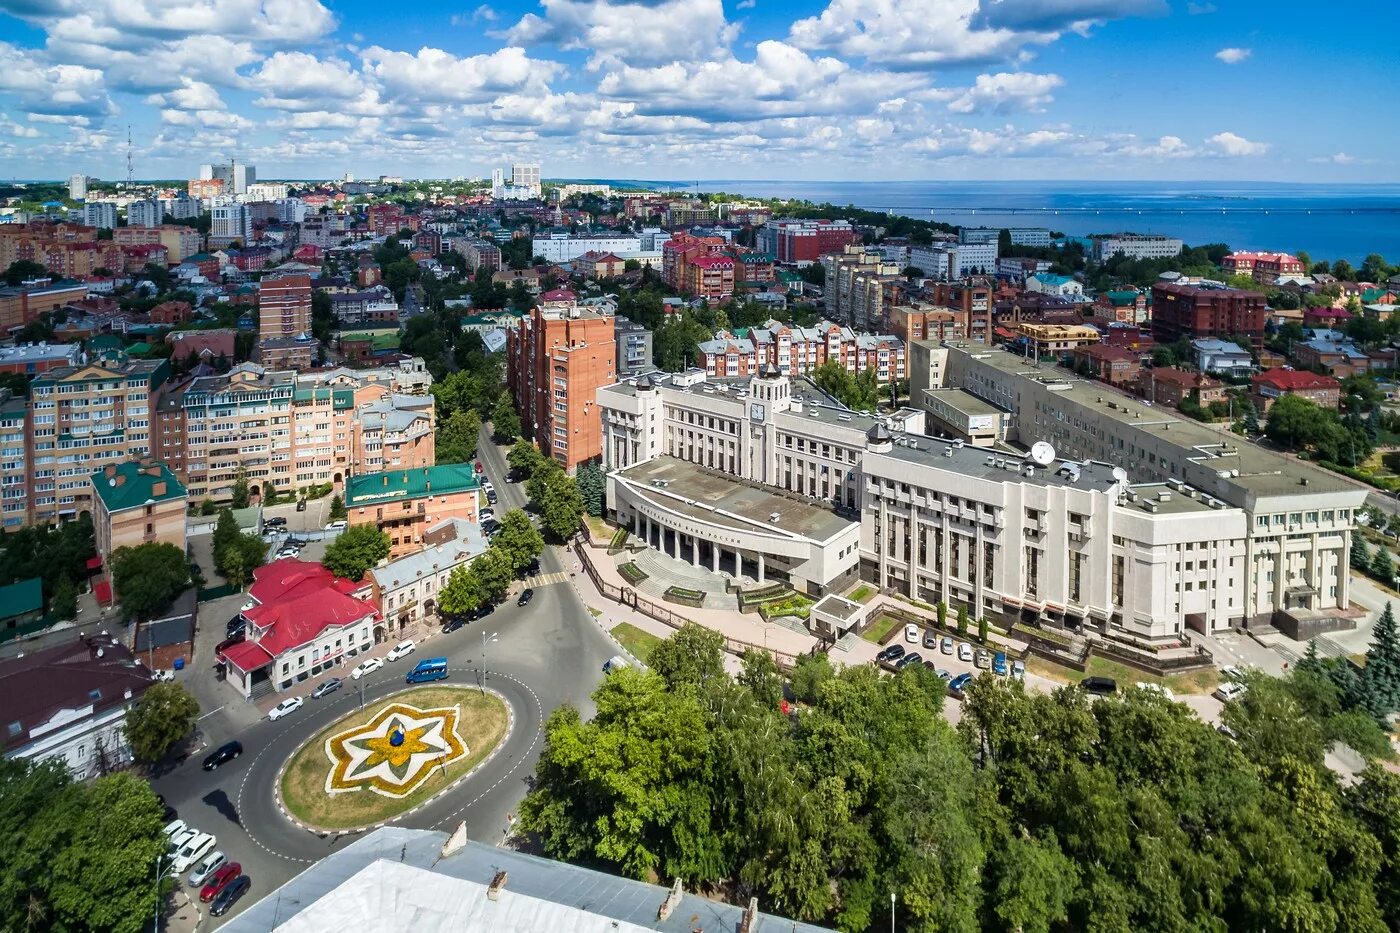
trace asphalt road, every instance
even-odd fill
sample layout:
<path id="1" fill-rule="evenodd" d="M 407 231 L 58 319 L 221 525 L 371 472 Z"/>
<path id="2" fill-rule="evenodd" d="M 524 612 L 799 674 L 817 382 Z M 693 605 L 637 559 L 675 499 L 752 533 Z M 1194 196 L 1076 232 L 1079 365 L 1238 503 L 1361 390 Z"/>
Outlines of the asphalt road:
<path id="1" fill-rule="evenodd" d="M 448 830 L 463 820 L 472 839 L 499 843 L 508 819 L 525 793 L 540 750 L 542 721 L 558 706 L 569 701 L 591 716 L 590 694 L 602 677 L 602 664 L 617 651 L 567 581 L 538 587 L 530 605 L 519 608 L 512 597 L 486 618 L 434 639 L 405 661 L 390 664 L 358 683 L 345 676 L 345 687 L 323 700 L 308 699 L 301 709 L 277 722 L 219 715 L 203 723 L 210 748 L 237 737 L 244 745 L 244 756 L 213 772 L 201 771 L 202 750 L 151 783 L 188 823 L 218 836 L 220 849 L 241 863 L 255 886 L 243 903 L 253 902 L 354 837 L 319 836 L 297 828 L 277 810 L 272 787 L 282 765 L 303 741 L 359 704 L 361 682 L 366 703 L 404 687 L 403 675 L 423 656 L 447 656 L 451 671 L 448 682 L 475 685 L 484 666 L 486 685 L 506 698 L 515 717 L 512 732 L 495 754 L 476 774 L 422 810 L 395 822 L 413 828 Z M 480 457 L 500 496 L 496 513 L 524 504 L 524 489 L 505 482 L 505 456 L 484 437 Z M 548 548 L 540 561 L 543 575 L 572 569 L 572 560 Z M 200 684 L 200 692 L 223 691 L 231 708 L 246 704 L 227 685 Z M 213 679 L 207 665 L 195 664 L 192 675 Z M 223 628 L 222 614 L 201 625 Z M 482 657 L 482 633 L 494 637 Z"/>

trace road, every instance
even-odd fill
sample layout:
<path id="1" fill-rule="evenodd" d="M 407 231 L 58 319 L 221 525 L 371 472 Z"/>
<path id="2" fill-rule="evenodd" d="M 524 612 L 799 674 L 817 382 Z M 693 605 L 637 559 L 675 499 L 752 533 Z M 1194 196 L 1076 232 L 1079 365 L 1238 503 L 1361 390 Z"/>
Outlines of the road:
<path id="1" fill-rule="evenodd" d="M 509 737 L 478 773 L 432 804 L 396 822 L 414 828 L 450 829 L 464 820 L 471 838 L 495 843 L 501 839 L 508 816 L 523 797 L 540 751 L 542 722 L 555 707 L 567 702 L 592 715 L 591 693 L 602 677 L 601 666 L 617 651 L 567 581 L 538 587 L 533 601 L 522 609 L 510 598 L 489 616 L 449 634 L 435 636 L 407 661 L 389 664 L 363 681 L 365 703 L 403 687 L 403 677 L 412 662 L 425 656 L 447 656 L 451 671 L 449 682 L 475 685 L 483 665 L 481 632 L 497 636 L 485 649 L 485 685 L 502 694 L 511 706 L 516 721 Z M 212 773 L 200 770 L 203 750 L 151 782 L 185 821 L 219 836 L 219 847 L 242 864 L 254 882 L 249 904 L 353 837 L 322 837 L 296 828 L 278 810 L 271 793 L 278 771 L 300 743 L 360 703 L 359 683 L 348 679 L 341 690 L 322 700 L 309 699 L 300 710 L 277 722 L 270 722 L 224 684 L 211 681 L 212 646 L 238 597 L 232 597 L 208 612 L 189 677 L 201 680 L 190 685 L 210 712 L 200 728 L 209 747 L 237 737 L 245 747 L 244 756 Z M 498 482 L 498 512 L 524 504 L 524 489 L 505 482 L 505 456 L 484 436 L 480 456 L 488 474 Z M 541 574 L 568 573 L 559 555 L 552 547 L 541 557 Z"/>

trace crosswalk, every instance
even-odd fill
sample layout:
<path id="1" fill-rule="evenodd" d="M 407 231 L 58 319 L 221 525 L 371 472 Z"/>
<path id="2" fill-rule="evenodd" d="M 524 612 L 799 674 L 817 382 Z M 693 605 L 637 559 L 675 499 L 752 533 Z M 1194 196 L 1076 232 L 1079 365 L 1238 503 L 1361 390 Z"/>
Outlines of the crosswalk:
<path id="1" fill-rule="evenodd" d="M 540 575 L 532 578 L 527 578 L 527 585 L 537 588 L 543 586 L 564 582 L 569 579 L 569 574 L 564 571 Z"/>

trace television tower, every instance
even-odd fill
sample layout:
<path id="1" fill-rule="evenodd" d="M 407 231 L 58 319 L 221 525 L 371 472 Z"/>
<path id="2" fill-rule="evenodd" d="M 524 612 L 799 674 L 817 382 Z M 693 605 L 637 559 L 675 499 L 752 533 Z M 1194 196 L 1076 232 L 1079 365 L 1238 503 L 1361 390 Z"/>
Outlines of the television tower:
<path id="1" fill-rule="evenodd" d="M 131 134 L 131 127 L 128 123 L 126 160 L 127 164 L 127 177 L 126 181 L 128 190 L 134 188 L 134 175 L 133 158 Z"/>

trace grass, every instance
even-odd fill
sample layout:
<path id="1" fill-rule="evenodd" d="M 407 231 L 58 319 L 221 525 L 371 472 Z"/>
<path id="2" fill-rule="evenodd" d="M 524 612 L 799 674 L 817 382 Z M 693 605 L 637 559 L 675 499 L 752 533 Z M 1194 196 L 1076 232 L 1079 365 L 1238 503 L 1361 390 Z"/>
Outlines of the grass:
<path id="1" fill-rule="evenodd" d="M 881 615 L 875 620 L 861 633 L 861 637 L 868 641 L 881 644 L 889 634 L 901 624 L 899 620 L 889 615 Z"/>
<path id="2" fill-rule="evenodd" d="M 637 564 L 629 561 L 618 566 L 618 571 L 621 576 L 630 583 L 634 585 L 638 584 L 649 577 Z"/>
<path id="3" fill-rule="evenodd" d="M 281 776 L 281 791 L 286 808 L 300 821 L 320 829 L 348 829 L 381 822 L 414 807 L 433 796 L 481 762 L 502 740 L 509 720 L 505 705 L 498 697 L 463 686 L 432 686 L 397 694 L 389 700 L 378 701 L 352 712 L 321 731 L 299 749 Z M 372 720 L 388 702 L 400 702 L 426 709 L 459 706 L 457 731 L 469 754 L 443 769 L 437 769 L 411 793 L 401 798 L 388 797 L 367 788 L 357 792 L 331 795 L 324 790 L 332 764 L 325 751 L 325 740 L 331 735 Z"/>
<path id="4" fill-rule="evenodd" d="M 596 618 L 600 618 L 603 614 L 603 610 L 589 606 L 588 611 Z"/>
<path id="5" fill-rule="evenodd" d="M 1062 683 L 1077 683 L 1087 676 L 1099 676 L 1112 678 L 1121 685 L 1144 683 L 1154 683 L 1163 685 L 1177 694 L 1209 694 L 1220 682 L 1219 672 L 1213 668 L 1161 678 L 1109 659 L 1097 656 L 1091 657 L 1083 674 L 1073 669 L 1047 660 L 1032 653 L 1026 660 L 1028 670 L 1040 676 Z"/>
<path id="6" fill-rule="evenodd" d="M 607 538 L 614 533 L 614 529 L 601 517 L 585 514 L 584 519 L 590 529 L 596 538 L 601 539 Z"/>
<path id="7" fill-rule="evenodd" d="M 863 604 L 869 601 L 875 594 L 874 588 L 866 584 L 861 584 L 847 596 L 850 600 Z"/>
<path id="8" fill-rule="evenodd" d="M 662 642 L 662 638 L 626 622 L 622 622 L 611 629 L 611 633 L 624 648 L 635 657 L 646 663 L 653 648 Z"/>

